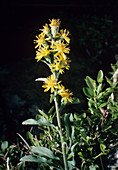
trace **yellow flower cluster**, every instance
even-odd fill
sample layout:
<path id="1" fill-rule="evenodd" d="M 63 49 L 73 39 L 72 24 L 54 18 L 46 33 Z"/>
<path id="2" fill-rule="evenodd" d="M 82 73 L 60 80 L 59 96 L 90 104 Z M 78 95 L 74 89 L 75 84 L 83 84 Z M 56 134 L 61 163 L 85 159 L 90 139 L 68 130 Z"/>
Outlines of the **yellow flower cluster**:
<path id="1" fill-rule="evenodd" d="M 73 101 L 71 96 L 74 94 L 68 90 L 70 89 L 65 89 L 65 87 L 59 83 L 61 83 L 61 81 L 57 82 L 57 79 L 56 78 L 53 74 L 47 78 L 46 79 L 44 82 L 44 85 L 41 87 L 45 88 L 44 92 L 46 92 L 51 89 L 51 93 L 53 93 L 54 89 L 57 89 L 58 90 L 58 94 L 62 97 L 65 103 L 67 103 L 67 101 L 72 102 Z"/>
<path id="2" fill-rule="evenodd" d="M 59 84 L 62 82 L 57 82 L 57 75 L 62 74 L 64 73 L 64 69 L 65 69 L 69 70 L 70 66 L 69 65 L 70 61 L 67 55 L 70 51 L 70 49 L 68 46 L 70 42 L 70 38 L 68 37 L 69 33 L 70 32 L 65 29 L 63 30 L 61 29 L 59 33 L 60 21 L 59 19 L 53 19 L 48 21 L 50 21 L 50 24 L 44 24 L 46 25 L 42 27 L 44 28 L 39 30 L 41 30 L 41 32 L 37 37 L 36 35 L 36 40 L 34 40 L 36 51 L 36 55 L 35 59 L 37 59 L 37 62 L 41 60 L 42 61 L 46 63 L 49 66 L 52 73 L 52 75 L 45 79 L 44 84 L 42 87 L 46 89 L 44 91 L 46 92 L 51 89 L 51 93 L 53 93 L 55 89 L 56 89 L 59 95 L 63 98 L 65 103 L 67 103 L 67 101 L 72 102 L 72 97 L 71 99 L 72 93 L 62 85 Z"/>

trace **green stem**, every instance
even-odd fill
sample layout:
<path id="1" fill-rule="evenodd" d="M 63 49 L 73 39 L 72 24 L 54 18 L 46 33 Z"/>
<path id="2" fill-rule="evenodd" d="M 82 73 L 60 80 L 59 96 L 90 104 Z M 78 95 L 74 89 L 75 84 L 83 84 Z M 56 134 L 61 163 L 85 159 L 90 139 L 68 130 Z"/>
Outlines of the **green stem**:
<path id="1" fill-rule="evenodd" d="M 63 170 L 68 170 L 68 167 L 66 155 L 66 151 L 65 148 L 66 150 L 63 138 L 62 129 L 60 115 L 58 104 L 57 97 L 58 96 L 55 96 L 55 100 L 53 101 L 55 101 L 55 105 L 57 116 L 57 121 L 60 135 L 62 149 L 63 157 L 64 165 L 65 169 Z M 56 91 L 55 94 L 56 95 Z"/>
<path id="2" fill-rule="evenodd" d="M 102 168 L 102 170 L 104 170 L 104 168 L 101 156 L 100 155 L 100 160 Z"/>
<path id="3" fill-rule="evenodd" d="M 55 98 L 54 99 L 56 111 L 57 116 L 57 120 L 59 131 L 61 142 L 62 151 L 63 155 L 64 169 L 64 170 L 68 170 L 68 166 L 67 162 L 66 153 L 65 142 L 64 144 L 62 129 L 60 115 L 59 106 L 58 105 L 57 92 L 55 89 L 54 92 Z M 58 77 L 54 71 L 53 74 L 58 80 Z M 53 47 L 54 39 L 53 37 L 51 44 Z M 54 60 L 54 56 L 53 54 L 53 58 Z"/>

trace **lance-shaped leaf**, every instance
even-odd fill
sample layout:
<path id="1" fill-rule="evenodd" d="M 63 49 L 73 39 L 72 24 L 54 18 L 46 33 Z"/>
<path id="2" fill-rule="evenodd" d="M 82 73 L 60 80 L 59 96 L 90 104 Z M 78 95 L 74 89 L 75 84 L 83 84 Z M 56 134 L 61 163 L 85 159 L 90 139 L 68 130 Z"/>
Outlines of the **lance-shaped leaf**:
<path id="1" fill-rule="evenodd" d="M 32 119 L 28 119 L 22 122 L 23 125 L 32 125 L 45 126 L 49 126 L 53 125 L 42 116 L 39 116 L 42 118 L 38 120 Z"/>
<path id="2" fill-rule="evenodd" d="M 57 130 L 58 132 L 58 128 L 53 124 L 46 120 L 43 116 L 39 115 L 38 114 L 38 118 L 41 118 L 37 120 L 33 119 L 28 119 L 22 122 L 22 125 L 31 125 L 44 126 L 51 126 Z"/>
<path id="3" fill-rule="evenodd" d="M 31 162 L 42 163 L 46 163 L 47 159 L 42 157 L 38 158 L 31 155 L 28 155 L 23 157 L 19 160 L 22 162 Z"/>
<path id="4" fill-rule="evenodd" d="M 97 77 L 97 81 L 98 83 L 102 83 L 103 79 L 103 71 L 101 69 L 98 73 Z"/>
<path id="5" fill-rule="evenodd" d="M 66 136 L 68 140 L 69 138 L 69 146 L 71 147 L 74 136 L 74 131 L 75 133 L 74 129 L 73 120 L 73 114 L 71 113 L 65 113 L 64 117 L 64 121 L 66 130 Z"/>
<path id="6" fill-rule="evenodd" d="M 59 157 L 55 156 L 51 150 L 45 147 L 39 147 L 41 146 L 35 147 L 33 146 L 31 150 L 32 152 L 37 154 L 42 157 L 47 157 L 53 159 L 60 160 Z"/>
<path id="7" fill-rule="evenodd" d="M 31 155 L 28 155 L 23 157 L 19 160 L 24 163 L 25 162 L 31 162 L 32 164 L 32 162 L 40 164 L 45 164 L 47 166 L 54 168 L 58 170 L 59 168 L 56 167 L 54 163 L 46 158 L 42 157 L 35 157 Z"/>
<path id="8" fill-rule="evenodd" d="M 48 117 L 46 113 L 43 112 L 45 111 L 41 111 L 43 110 L 38 109 L 39 113 L 44 117 L 45 117 L 47 121 L 48 119 Z"/>
<path id="9" fill-rule="evenodd" d="M 108 104 L 109 103 L 105 102 L 101 104 L 100 104 L 98 108 L 102 108 Z"/>

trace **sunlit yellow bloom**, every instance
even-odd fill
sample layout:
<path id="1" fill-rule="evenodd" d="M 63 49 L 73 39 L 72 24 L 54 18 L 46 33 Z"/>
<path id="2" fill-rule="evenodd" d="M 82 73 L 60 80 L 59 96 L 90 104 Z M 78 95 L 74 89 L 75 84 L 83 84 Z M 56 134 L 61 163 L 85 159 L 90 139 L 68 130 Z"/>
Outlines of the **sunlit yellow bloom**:
<path id="1" fill-rule="evenodd" d="M 58 35 L 55 37 L 61 37 L 66 40 L 67 43 L 70 43 L 70 38 L 68 37 L 69 33 L 69 31 L 66 32 L 66 28 L 65 30 L 60 30 L 60 34 L 59 32 Z"/>
<path id="2" fill-rule="evenodd" d="M 68 44 L 67 43 L 65 44 L 62 42 L 61 41 L 60 39 L 58 43 L 56 42 L 54 42 L 54 46 L 52 46 L 50 47 L 54 49 L 50 51 L 57 52 L 55 55 L 55 57 L 59 55 L 62 55 L 65 59 L 66 57 L 67 56 L 63 53 L 69 53 L 70 50 L 69 47 L 67 47 Z"/>
<path id="3" fill-rule="evenodd" d="M 53 93 L 55 87 L 56 89 L 58 87 L 60 82 L 57 83 L 57 81 L 56 77 L 52 74 L 52 75 L 48 77 L 45 81 L 43 86 L 41 87 L 45 88 L 44 92 L 46 92 L 51 89 L 51 93 Z"/>
<path id="4" fill-rule="evenodd" d="M 35 59 L 37 59 L 37 62 L 43 58 L 41 57 L 44 57 L 48 55 L 49 53 L 50 55 L 50 50 L 48 50 L 49 45 L 48 47 L 47 45 L 47 47 L 44 47 L 37 50 L 39 51 L 36 51 L 36 55 Z"/>
<path id="5" fill-rule="evenodd" d="M 73 94 L 73 93 L 68 90 L 70 89 L 64 89 L 66 88 L 62 85 L 58 87 L 60 88 L 59 89 L 58 94 L 63 98 L 65 103 L 67 103 L 67 101 L 71 102 L 72 104 L 72 100 L 73 101 L 71 97 Z"/>
<path id="6" fill-rule="evenodd" d="M 59 27 L 60 25 L 60 19 L 53 19 L 51 20 L 53 21 L 49 20 L 51 22 L 50 26 L 53 27 Z"/>
<path id="7" fill-rule="evenodd" d="M 44 34 L 48 34 L 50 30 L 48 26 L 48 24 L 45 24 L 45 26 L 42 26 L 45 28 L 39 30 L 43 31 Z"/>
<path id="8" fill-rule="evenodd" d="M 56 60 L 55 59 L 55 64 L 51 64 L 51 67 L 54 68 L 50 70 L 52 71 L 56 71 L 54 70 L 59 71 L 60 71 L 61 74 L 65 71 L 63 70 L 65 66 L 60 64 L 60 62 Z"/>
<path id="9" fill-rule="evenodd" d="M 40 35 L 36 36 L 37 40 L 33 40 L 35 41 L 33 42 L 38 44 L 34 47 L 36 48 L 39 47 L 39 49 L 44 42 L 45 42 L 45 38 L 43 34 L 38 34 Z"/>

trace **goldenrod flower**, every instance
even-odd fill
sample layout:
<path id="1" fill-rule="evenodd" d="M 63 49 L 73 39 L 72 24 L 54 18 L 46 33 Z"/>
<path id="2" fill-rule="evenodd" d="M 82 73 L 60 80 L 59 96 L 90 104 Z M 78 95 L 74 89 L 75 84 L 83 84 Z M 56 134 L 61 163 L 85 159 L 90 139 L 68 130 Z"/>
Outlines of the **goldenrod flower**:
<path id="1" fill-rule="evenodd" d="M 53 74 L 47 78 L 46 79 L 43 86 L 41 87 L 45 88 L 47 88 L 43 91 L 46 92 L 51 89 L 51 93 L 53 93 L 55 87 L 56 89 L 58 87 L 60 82 L 57 83 L 57 79 L 56 78 Z"/>
<path id="2" fill-rule="evenodd" d="M 50 50 L 48 50 L 49 45 L 48 47 L 47 45 L 47 47 L 44 47 L 37 50 L 39 51 L 36 51 L 36 55 L 35 59 L 37 59 L 37 62 L 43 58 L 41 57 L 44 57 L 48 55 L 49 53 L 50 55 Z"/>
<path id="3" fill-rule="evenodd" d="M 33 42 L 38 44 L 34 47 L 37 48 L 37 47 L 41 48 L 41 44 L 42 46 L 45 41 L 45 38 L 43 34 L 38 34 L 40 35 L 36 36 L 37 40 L 33 40 L 35 41 Z"/>
<path id="4" fill-rule="evenodd" d="M 69 31 L 66 32 L 66 28 L 64 31 L 63 29 L 59 31 L 61 32 L 59 33 L 58 34 L 56 37 L 60 37 L 66 40 L 67 43 L 70 43 L 70 38 L 68 37 L 69 33 Z"/>
<path id="5" fill-rule="evenodd" d="M 47 35 L 48 34 L 50 30 L 48 26 L 48 24 L 44 24 L 46 25 L 42 27 L 45 27 L 42 29 L 40 29 L 43 33 Z"/>
<path id="6" fill-rule="evenodd" d="M 49 20 L 51 22 L 50 27 L 59 27 L 60 25 L 60 19 L 53 19 L 51 20 L 53 21 Z"/>
<path id="7" fill-rule="evenodd" d="M 58 43 L 56 42 L 54 42 L 54 46 L 52 46 L 50 47 L 54 49 L 50 51 L 57 52 L 55 55 L 55 57 L 59 55 L 62 55 L 64 58 L 65 60 L 66 56 L 64 53 L 69 53 L 70 49 L 66 46 L 69 45 L 67 43 L 65 44 L 62 42 L 61 41 L 60 39 Z"/>
<path id="8" fill-rule="evenodd" d="M 67 103 L 67 101 L 71 102 L 72 104 L 72 100 L 73 101 L 71 97 L 73 94 L 73 93 L 68 90 L 70 89 L 64 89 L 66 88 L 62 85 L 58 87 L 60 88 L 59 89 L 58 94 L 63 98 L 65 103 Z"/>
<path id="9" fill-rule="evenodd" d="M 60 71 L 61 74 L 65 71 L 63 70 L 65 66 L 60 64 L 60 62 L 56 60 L 55 59 L 55 64 L 51 64 L 51 67 L 54 69 L 51 69 L 52 72 L 56 70 L 56 71 Z"/>

